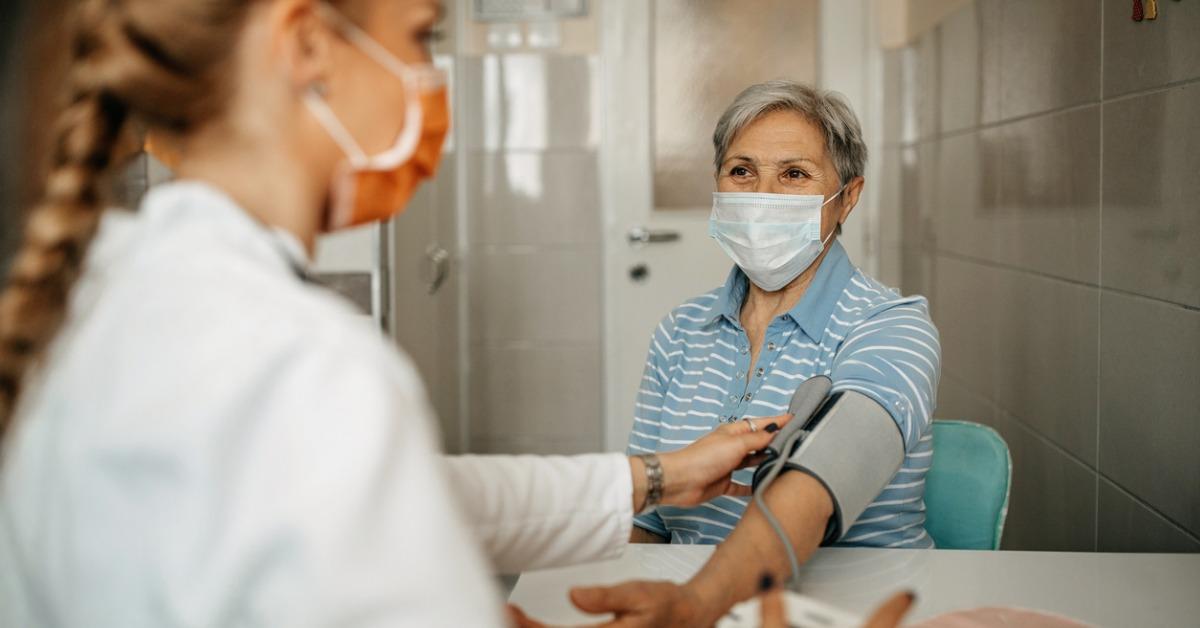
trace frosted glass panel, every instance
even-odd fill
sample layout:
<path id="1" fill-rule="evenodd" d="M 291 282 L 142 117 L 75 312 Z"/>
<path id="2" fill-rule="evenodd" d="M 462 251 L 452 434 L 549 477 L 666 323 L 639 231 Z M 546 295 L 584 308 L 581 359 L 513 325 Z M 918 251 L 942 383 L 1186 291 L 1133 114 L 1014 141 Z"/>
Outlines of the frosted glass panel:
<path id="1" fill-rule="evenodd" d="M 714 187 L 711 136 L 719 116 L 737 94 L 751 83 L 782 77 L 812 83 L 816 78 L 816 49 L 817 0 L 655 0 L 654 37 L 654 190 L 656 207 L 662 209 L 709 207 Z"/>

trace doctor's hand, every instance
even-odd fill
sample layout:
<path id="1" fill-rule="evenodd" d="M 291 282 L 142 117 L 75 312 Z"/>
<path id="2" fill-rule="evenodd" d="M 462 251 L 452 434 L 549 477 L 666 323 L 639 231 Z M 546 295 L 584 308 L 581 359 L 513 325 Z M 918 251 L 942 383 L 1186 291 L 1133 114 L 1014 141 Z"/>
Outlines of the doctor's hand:
<path id="1" fill-rule="evenodd" d="M 658 454 L 663 470 L 664 489 L 661 504 L 677 506 L 690 506 L 700 504 L 719 496 L 746 496 L 751 494 L 751 486 L 733 482 L 732 473 L 737 470 L 758 464 L 763 457 L 756 453 L 768 446 L 776 431 L 792 419 L 791 414 L 773 417 L 741 420 L 723 425 L 684 448 L 673 452 Z M 645 481 L 645 472 L 640 458 L 632 458 L 635 487 L 635 508 L 643 502 L 636 498 Z"/>
<path id="2" fill-rule="evenodd" d="M 705 603 L 691 587 L 668 582 L 634 581 L 606 587 L 577 587 L 570 591 L 570 600 L 582 611 L 597 614 L 613 613 L 614 617 L 610 622 L 596 625 L 591 628 L 661 628 L 702 626 L 711 625 L 713 616 L 720 617 L 724 612 L 713 615 L 705 608 Z M 911 591 L 894 595 L 879 606 L 865 622 L 864 628 L 898 628 L 913 604 L 915 597 Z M 784 628 L 788 626 L 782 589 L 772 588 L 772 581 L 764 576 L 760 599 L 761 628 Z M 515 624 L 521 628 L 542 628 L 535 624 Z"/>

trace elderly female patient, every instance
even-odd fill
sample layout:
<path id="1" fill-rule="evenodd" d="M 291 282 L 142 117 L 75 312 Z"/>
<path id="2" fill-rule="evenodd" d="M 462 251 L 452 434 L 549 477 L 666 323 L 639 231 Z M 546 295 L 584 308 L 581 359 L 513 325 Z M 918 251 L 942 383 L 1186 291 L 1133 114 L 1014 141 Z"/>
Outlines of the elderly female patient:
<path id="1" fill-rule="evenodd" d="M 716 188 L 710 233 L 735 264 L 723 286 L 681 304 L 664 318 L 653 334 L 629 443 L 629 453 L 669 451 L 690 443 L 723 422 L 783 413 L 798 385 L 814 375 L 830 376 L 834 390 L 854 390 L 882 405 L 897 423 L 904 442 L 904 463 L 892 481 L 843 535 L 838 544 L 920 548 L 933 546 L 924 528 L 923 482 L 932 457 L 930 422 L 935 403 L 940 361 L 939 339 L 923 297 L 903 297 L 855 267 L 836 238 L 863 192 L 866 152 L 858 120 L 841 97 L 790 81 L 773 81 L 752 86 L 741 93 L 721 117 L 714 134 Z M 714 544 L 735 536 L 747 507 L 747 499 L 722 497 L 695 508 L 661 507 L 637 518 L 632 541 Z M 787 494 L 791 505 L 806 504 L 804 517 L 781 517 L 801 536 L 823 530 L 825 521 L 812 515 L 829 501 L 820 484 L 812 481 Z M 748 484 L 752 473 L 747 470 L 737 479 Z"/>
<path id="2" fill-rule="evenodd" d="M 710 233 L 735 263 L 722 287 L 683 303 L 664 318 L 653 334 L 629 444 L 630 453 L 648 455 L 685 446 L 724 422 L 782 413 L 800 384 L 817 375 L 829 376 L 834 390 L 858 401 L 855 412 L 826 418 L 804 445 L 804 454 L 837 441 L 837 451 L 819 450 L 820 457 L 840 465 L 830 489 L 809 466 L 778 476 L 763 497 L 801 562 L 823 542 L 922 549 L 934 545 L 924 528 L 924 479 L 933 456 L 930 419 L 935 405 L 940 363 L 938 336 L 922 297 L 904 297 L 855 268 L 836 236 L 863 192 L 866 151 L 857 119 L 841 97 L 788 81 L 773 81 L 746 88 L 722 115 L 714 134 L 716 183 Z M 635 519 L 634 542 L 721 543 L 701 570 L 688 583 L 636 582 L 573 591 L 574 602 L 588 612 L 614 612 L 629 625 L 678 626 L 711 625 L 733 604 L 791 575 L 791 563 L 765 512 L 743 499 L 720 497 L 695 508 L 660 507 Z M 857 490 L 856 503 L 867 504 L 857 517 L 840 509 L 847 485 Z M 892 467 L 862 452 L 889 448 L 901 463 L 888 482 Z M 856 425 L 869 411 L 876 432 L 847 432 L 845 425 Z M 836 429 L 842 438 L 821 440 L 835 422 L 851 418 Z M 750 471 L 734 479 L 749 484 Z M 863 481 L 873 474 L 884 480 Z"/>

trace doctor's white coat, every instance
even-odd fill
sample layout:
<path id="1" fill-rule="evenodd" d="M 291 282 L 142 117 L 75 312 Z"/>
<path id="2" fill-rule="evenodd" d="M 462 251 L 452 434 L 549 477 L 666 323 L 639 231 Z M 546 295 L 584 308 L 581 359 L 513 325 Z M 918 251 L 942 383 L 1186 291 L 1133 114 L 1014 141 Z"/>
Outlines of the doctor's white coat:
<path id="1" fill-rule="evenodd" d="M 503 624 L 502 603 L 491 574 L 614 556 L 624 546 L 632 523 L 629 463 L 617 454 L 565 458 L 440 456 L 422 383 L 409 361 L 339 299 L 299 279 L 292 267 L 304 257 L 296 240 L 258 224 L 222 193 L 202 184 L 182 181 L 152 191 L 138 216 L 109 212 L 72 301 L 68 322 L 29 381 L 0 462 L 0 627 L 278 627 L 487 626 Z"/>

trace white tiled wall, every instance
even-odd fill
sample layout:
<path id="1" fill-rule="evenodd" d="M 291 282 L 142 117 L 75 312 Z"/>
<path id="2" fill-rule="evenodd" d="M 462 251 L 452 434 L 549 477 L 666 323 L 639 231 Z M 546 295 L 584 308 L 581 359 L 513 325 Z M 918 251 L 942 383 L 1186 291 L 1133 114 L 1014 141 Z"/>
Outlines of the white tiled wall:
<path id="1" fill-rule="evenodd" d="M 532 453 L 574 453 L 600 450 L 602 429 L 601 308 L 602 278 L 597 150 L 601 120 L 597 107 L 597 59 L 594 33 L 577 23 L 564 30 L 564 49 L 496 51 L 476 42 L 477 50 L 460 60 L 464 93 L 460 148 L 465 151 L 465 249 L 467 328 L 466 403 L 467 449 L 477 452 Z"/>
<path id="2" fill-rule="evenodd" d="M 905 291 L 929 295 L 942 336 L 944 367 L 937 417 L 975 420 L 995 426 L 1009 442 L 1014 459 L 1014 484 L 1004 547 L 1016 549 L 1097 549 L 1103 551 L 1200 551 L 1200 330 L 1200 102 L 1200 3 L 1160 2 L 1159 20 L 1134 23 L 1127 0 L 979 1 L 969 4 L 908 48 L 886 53 L 887 120 L 883 192 L 900 236 L 884 242 L 897 268 L 884 268 L 885 276 L 898 277 Z"/>

